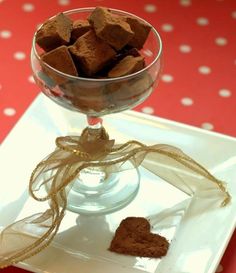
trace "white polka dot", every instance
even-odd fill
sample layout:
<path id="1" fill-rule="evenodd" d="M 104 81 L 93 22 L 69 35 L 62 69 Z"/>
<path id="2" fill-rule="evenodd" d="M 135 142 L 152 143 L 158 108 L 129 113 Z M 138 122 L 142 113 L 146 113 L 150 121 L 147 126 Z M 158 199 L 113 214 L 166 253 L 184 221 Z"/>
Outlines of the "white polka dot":
<path id="1" fill-rule="evenodd" d="M 10 38 L 12 35 L 12 33 L 8 30 L 4 30 L 0 31 L 0 37 L 6 39 Z"/>
<path id="2" fill-rule="evenodd" d="M 232 14 L 231 14 L 233 19 L 236 19 L 236 11 L 233 11 Z"/>
<path id="3" fill-rule="evenodd" d="M 213 124 L 206 122 L 204 123 L 202 123 L 201 127 L 204 129 L 209 130 L 213 130 L 214 128 Z"/>
<path id="4" fill-rule="evenodd" d="M 181 103 L 185 106 L 191 106 L 193 104 L 193 100 L 192 99 L 188 97 L 185 97 L 181 99 Z"/>
<path id="5" fill-rule="evenodd" d="M 198 69 L 199 73 L 202 74 L 206 74 L 204 75 L 209 74 L 211 73 L 211 68 L 207 66 L 200 66 Z"/>
<path id="6" fill-rule="evenodd" d="M 161 80 L 165 82 L 172 82 L 174 79 L 172 75 L 167 74 L 163 74 L 161 77 Z"/>
<path id="7" fill-rule="evenodd" d="M 142 112 L 143 112 L 147 114 L 153 114 L 154 113 L 154 109 L 151 107 L 146 106 L 148 107 L 144 107 L 142 108 Z"/>
<path id="8" fill-rule="evenodd" d="M 219 91 L 219 95 L 222 97 L 226 97 L 224 98 L 229 97 L 231 96 L 231 91 L 227 89 L 220 89 Z"/>
<path id="9" fill-rule="evenodd" d="M 183 53 L 187 53 L 191 52 L 192 49 L 191 46 L 184 44 L 183 44 L 179 46 L 179 50 Z"/>
<path id="10" fill-rule="evenodd" d="M 169 32 L 173 31 L 174 28 L 173 25 L 169 24 L 163 24 L 161 27 L 161 29 L 165 32 Z"/>
<path id="11" fill-rule="evenodd" d="M 28 12 L 32 12 L 35 8 L 33 4 L 29 3 L 25 3 L 25 5 L 24 3 L 22 7 L 23 11 Z"/>
<path id="12" fill-rule="evenodd" d="M 196 21 L 197 23 L 197 24 L 201 26 L 205 26 L 209 24 L 209 20 L 208 19 L 203 17 L 199 17 L 199 19 L 198 17 Z"/>
<path id="13" fill-rule="evenodd" d="M 152 13 L 156 11 L 157 9 L 155 5 L 151 4 L 147 4 L 146 6 L 145 4 L 144 10 L 149 13 Z"/>
<path id="14" fill-rule="evenodd" d="M 5 108 L 3 111 L 6 116 L 14 116 L 16 112 L 17 111 L 13 108 Z"/>
<path id="15" fill-rule="evenodd" d="M 35 83 L 34 77 L 32 75 L 28 77 L 28 81 L 31 83 Z"/>
<path id="16" fill-rule="evenodd" d="M 180 0 L 180 4 L 181 6 L 185 6 L 186 7 L 191 5 L 191 0 Z"/>
<path id="17" fill-rule="evenodd" d="M 226 38 L 222 37 L 219 37 L 215 39 L 215 43 L 220 46 L 223 46 L 227 44 L 228 42 Z"/>
<path id="18" fill-rule="evenodd" d="M 70 4 L 70 0 L 58 0 L 58 4 L 63 6 L 68 5 Z"/>
<path id="19" fill-rule="evenodd" d="M 14 53 L 14 58 L 17 60 L 22 60 L 26 58 L 26 56 L 24 52 L 18 52 Z"/>
<path id="20" fill-rule="evenodd" d="M 216 270 L 216 273 L 224 272 L 223 271 L 223 266 L 220 264 L 219 264 Z"/>
<path id="21" fill-rule="evenodd" d="M 2 85 L 0 83 L 0 91 L 2 89 Z"/>

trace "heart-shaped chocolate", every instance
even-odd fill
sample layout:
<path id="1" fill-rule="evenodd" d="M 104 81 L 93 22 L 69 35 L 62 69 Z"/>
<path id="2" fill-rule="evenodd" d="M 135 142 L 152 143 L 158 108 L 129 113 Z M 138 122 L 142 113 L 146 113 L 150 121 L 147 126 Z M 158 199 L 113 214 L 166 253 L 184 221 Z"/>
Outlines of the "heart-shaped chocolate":
<path id="1" fill-rule="evenodd" d="M 150 230 L 151 228 L 150 224 L 146 218 L 140 217 L 128 217 L 122 221 L 116 231 L 113 239 L 110 245 L 109 250 L 117 253 L 135 256 L 146 257 L 151 257 L 158 258 L 166 255 L 169 247 L 169 242 L 163 237 L 157 234 L 153 234 Z"/>

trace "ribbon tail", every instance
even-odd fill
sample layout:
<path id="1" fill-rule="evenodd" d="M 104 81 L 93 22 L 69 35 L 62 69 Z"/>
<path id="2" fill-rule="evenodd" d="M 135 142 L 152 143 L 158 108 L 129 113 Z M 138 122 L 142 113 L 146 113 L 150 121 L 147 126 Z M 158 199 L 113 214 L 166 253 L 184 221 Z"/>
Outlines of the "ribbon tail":
<path id="1" fill-rule="evenodd" d="M 49 209 L 43 213 L 36 214 L 25 218 L 10 225 L 3 230 L 0 235 L 0 268 L 4 268 L 11 265 L 15 264 L 24 260 L 31 257 L 41 251 L 49 245 L 57 233 L 64 215 L 66 207 L 66 196 L 64 191 L 59 192 L 61 208 L 58 205 L 57 197 L 55 200 L 51 200 L 50 209 Z"/>

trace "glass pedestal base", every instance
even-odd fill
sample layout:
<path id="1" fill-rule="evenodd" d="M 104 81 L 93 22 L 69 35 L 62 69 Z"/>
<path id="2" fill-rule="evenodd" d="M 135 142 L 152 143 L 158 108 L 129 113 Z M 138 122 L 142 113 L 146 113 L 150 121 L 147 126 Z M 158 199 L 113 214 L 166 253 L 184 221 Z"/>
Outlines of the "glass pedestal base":
<path id="1" fill-rule="evenodd" d="M 91 215 L 95 215 L 109 213 L 113 212 L 120 209 L 130 203 L 136 195 L 138 191 L 140 182 L 140 175 L 138 169 L 133 167 L 130 162 L 126 162 L 127 168 L 123 171 L 112 173 L 107 175 L 100 170 L 94 168 L 85 169 L 81 171 L 79 177 L 76 179 L 67 196 L 67 209 L 74 212 L 81 214 Z"/>

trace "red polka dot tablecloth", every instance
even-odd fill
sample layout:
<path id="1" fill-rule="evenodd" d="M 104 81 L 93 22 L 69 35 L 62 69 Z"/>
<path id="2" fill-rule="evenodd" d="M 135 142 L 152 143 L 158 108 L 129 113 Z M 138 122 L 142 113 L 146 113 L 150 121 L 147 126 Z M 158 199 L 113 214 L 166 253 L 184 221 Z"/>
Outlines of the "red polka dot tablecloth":
<path id="1" fill-rule="evenodd" d="M 30 53 L 32 36 L 39 24 L 49 17 L 61 11 L 74 8 L 100 5 L 120 9 L 126 10 L 146 19 L 155 26 L 160 33 L 164 43 L 164 65 L 163 72 L 159 85 L 153 94 L 142 104 L 138 106 L 135 110 L 196 126 L 226 134 L 236 137 L 236 124 L 235 120 L 236 112 L 236 0 L 131 0 L 127 1 L 97 0 L 91 1 L 77 0 L 0 0 L 0 133 L 0 143 L 4 139 L 40 91 L 34 83 L 31 72 L 30 61 Z M 236 236 L 234 235 L 216 272 L 231 273 L 236 272 Z M 1 272 L 26 272 L 14 267 L 1 270 Z"/>

